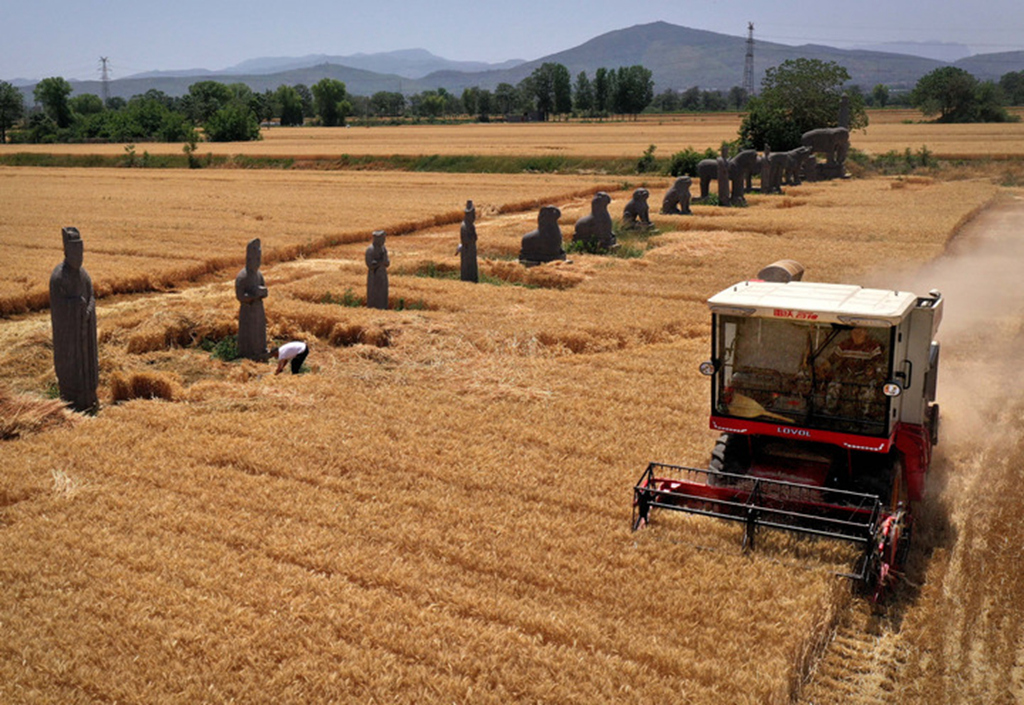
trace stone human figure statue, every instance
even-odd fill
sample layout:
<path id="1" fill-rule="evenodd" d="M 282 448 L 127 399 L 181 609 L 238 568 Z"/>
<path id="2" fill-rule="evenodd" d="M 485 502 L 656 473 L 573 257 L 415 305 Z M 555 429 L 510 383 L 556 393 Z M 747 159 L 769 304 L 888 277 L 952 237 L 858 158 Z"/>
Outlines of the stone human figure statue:
<path id="1" fill-rule="evenodd" d="M 727 207 L 731 205 L 730 188 L 729 158 L 728 153 L 728 147 L 723 145 L 721 151 L 721 155 L 717 160 L 718 197 L 720 206 Z"/>
<path id="2" fill-rule="evenodd" d="M 641 187 L 634 190 L 631 199 L 624 208 L 622 218 L 622 226 L 626 228 L 633 229 L 642 228 L 647 229 L 653 227 L 649 217 L 649 207 L 648 203 L 649 193 L 648 189 Z"/>
<path id="3" fill-rule="evenodd" d="M 235 285 L 236 297 L 240 303 L 238 334 L 238 352 L 240 357 L 256 360 L 263 360 L 267 358 L 266 337 L 266 319 L 263 300 L 268 294 L 263 275 L 259 270 L 261 263 L 261 242 L 257 237 L 247 244 L 245 265 L 236 276 Z"/>
<path id="4" fill-rule="evenodd" d="M 61 399 L 69 403 L 75 411 L 94 413 L 98 410 L 98 355 L 95 294 L 90 276 L 83 267 L 84 245 L 77 227 L 64 227 L 62 231 L 64 261 L 53 270 L 49 283 L 54 364 Z"/>
<path id="5" fill-rule="evenodd" d="M 771 152 L 769 144 L 766 142 L 764 148 L 763 156 L 761 160 L 760 185 L 760 193 L 769 193 L 772 189 L 771 181 L 772 175 Z"/>
<path id="6" fill-rule="evenodd" d="M 558 260 L 566 260 L 562 235 L 558 222 L 562 212 L 556 206 L 548 205 L 541 208 L 538 214 L 538 228 L 523 236 L 519 258 L 520 262 L 528 266 Z"/>
<path id="7" fill-rule="evenodd" d="M 365 259 L 368 270 L 367 277 L 367 307 L 384 310 L 388 309 L 389 286 L 387 270 L 390 262 L 385 244 L 386 232 L 382 230 L 373 231 L 372 244 L 365 250 Z"/>
<path id="8" fill-rule="evenodd" d="M 477 254 L 477 234 L 475 228 L 475 220 L 476 214 L 473 202 L 469 200 L 466 204 L 463 222 L 460 231 L 460 244 L 458 250 L 461 257 L 461 264 L 460 277 L 461 281 L 478 282 L 479 278 Z"/>

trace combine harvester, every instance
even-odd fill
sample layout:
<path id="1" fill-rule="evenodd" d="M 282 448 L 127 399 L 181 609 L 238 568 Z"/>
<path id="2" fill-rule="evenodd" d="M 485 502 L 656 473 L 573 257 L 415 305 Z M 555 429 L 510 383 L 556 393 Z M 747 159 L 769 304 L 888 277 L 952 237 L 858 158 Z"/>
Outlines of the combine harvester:
<path id="1" fill-rule="evenodd" d="M 876 601 L 882 598 L 901 571 L 909 546 L 915 504 L 922 499 L 933 448 L 938 439 L 939 408 L 935 401 L 940 344 L 933 341 L 942 316 L 943 300 L 938 290 L 921 297 L 908 292 L 802 281 L 803 267 L 787 259 L 763 269 L 758 279 L 737 283 L 708 300 L 712 321 L 712 359 L 700 365 L 700 372 L 712 378 L 710 428 L 721 432 L 706 469 L 651 463 L 634 488 L 633 530 L 648 525 L 655 509 L 673 510 L 744 523 L 744 548 L 753 549 L 757 530 L 763 527 L 849 542 L 863 548 L 860 560 L 851 574 Z"/>

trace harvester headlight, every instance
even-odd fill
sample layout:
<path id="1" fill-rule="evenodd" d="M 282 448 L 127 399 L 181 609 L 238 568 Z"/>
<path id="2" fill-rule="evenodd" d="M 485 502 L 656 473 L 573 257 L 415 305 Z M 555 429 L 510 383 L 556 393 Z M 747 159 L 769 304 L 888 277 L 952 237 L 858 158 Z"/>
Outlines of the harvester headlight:
<path id="1" fill-rule="evenodd" d="M 898 397 L 902 393 L 902 389 L 901 385 L 895 382 L 888 382 L 883 387 L 883 392 L 886 396 L 891 397 Z"/>
<path id="2" fill-rule="evenodd" d="M 717 367 L 714 361 L 708 361 L 702 362 L 699 366 L 699 370 L 703 375 L 707 376 L 711 376 L 715 374 Z"/>

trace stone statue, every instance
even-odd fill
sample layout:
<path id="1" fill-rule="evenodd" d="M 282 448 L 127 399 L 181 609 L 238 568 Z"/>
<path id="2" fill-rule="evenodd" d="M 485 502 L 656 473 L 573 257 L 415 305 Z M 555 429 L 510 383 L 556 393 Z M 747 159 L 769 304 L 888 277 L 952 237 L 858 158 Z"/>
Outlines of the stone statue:
<path id="1" fill-rule="evenodd" d="M 558 222 L 562 212 L 554 205 L 548 205 L 541 208 L 538 215 L 538 228 L 523 236 L 519 260 L 527 266 L 531 266 L 556 260 L 566 260 L 566 254 L 563 247 L 562 235 Z"/>
<path id="2" fill-rule="evenodd" d="M 850 101 L 848 94 L 844 93 L 841 98 L 840 108 L 838 118 L 838 126 L 849 129 L 851 116 Z"/>
<path id="3" fill-rule="evenodd" d="M 734 206 L 745 206 L 746 202 L 744 194 L 749 188 L 750 175 L 757 166 L 759 157 L 756 150 L 742 150 L 728 161 L 728 166 L 730 182 L 730 204 Z"/>
<path id="4" fill-rule="evenodd" d="M 810 153 L 806 147 L 800 147 L 786 152 L 774 152 L 766 157 L 766 161 L 769 165 L 769 173 L 767 187 L 762 176 L 762 193 L 781 193 L 781 188 L 784 183 L 788 185 L 799 185 L 801 181 L 801 171 L 804 167 L 805 160 Z"/>
<path id="5" fill-rule="evenodd" d="M 582 217 L 576 222 L 574 231 L 573 242 L 582 242 L 592 247 L 606 250 L 610 250 L 618 246 L 613 230 L 613 224 L 608 208 L 612 198 L 604 191 L 595 193 L 591 202 L 591 213 Z"/>
<path id="6" fill-rule="evenodd" d="M 845 162 L 849 149 L 849 129 L 844 127 L 837 127 L 833 128 L 821 128 L 808 131 L 802 135 L 801 144 L 815 153 L 825 154 L 826 163 L 817 165 L 817 180 L 841 178 L 845 175 Z"/>
<path id="7" fill-rule="evenodd" d="M 98 410 L 98 355 L 95 295 L 91 279 L 83 267 L 84 245 L 77 227 L 62 228 L 64 261 L 53 270 L 50 280 L 50 301 L 54 364 L 61 399 L 69 403 L 75 411 L 94 413 Z"/>
<path id="8" fill-rule="evenodd" d="M 719 201 L 722 205 L 739 204 L 744 203 L 743 196 L 745 190 L 750 190 L 748 185 L 751 173 L 758 167 L 759 161 L 756 150 L 742 150 L 734 157 L 726 159 L 726 181 L 728 188 L 725 189 L 724 198 L 721 188 L 721 176 L 719 172 L 719 163 L 723 157 L 698 161 L 696 172 L 700 182 L 700 200 L 708 199 L 709 191 L 709 186 L 712 181 L 718 181 L 720 187 L 719 194 Z"/>
<path id="9" fill-rule="evenodd" d="M 463 222 L 460 231 L 460 244 L 457 250 L 461 257 L 461 281 L 478 282 L 479 278 L 477 255 L 477 234 L 475 228 L 475 220 L 476 214 L 473 202 L 469 200 L 466 204 Z"/>
<path id="10" fill-rule="evenodd" d="M 692 182 L 691 176 L 682 176 L 677 179 L 666 193 L 663 199 L 661 210 L 661 214 L 672 215 L 688 215 L 692 214 L 690 207 L 691 198 L 690 189 Z"/>
<path id="11" fill-rule="evenodd" d="M 267 359 L 266 336 L 266 318 L 263 301 L 268 294 L 263 275 L 259 270 L 261 263 L 261 242 L 257 237 L 248 243 L 246 251 L 246 263 L 236 277 L 235 284 L 236 297 L 240 303 L 238 335 L 238 353 L 240 357 L 256 360 L 263 360 Z"/>
<path id="12" fill-rule="evenodd" d="M 723 145 L 721 149 L 721 154 L 716 161 L 716 165 L 718 188 L 719 205 L 725 207 L 731 206 L 730 178 L 728 146 Z"/>
<path id="13" fill-rule="evenodd" d="M 624 208 L 622 218 L 622 223 L 623 227 L 631 229 L 640 228 L 649 228 L 653 227 L 649 217 L 649 207 L 648 203 L 649 193 L 648 189 L 642 187 L 636 189 L 633 193 L 631 199 Z"/>
<path id="14" fill-rule="evenodd" d="M 771 192 L 771 184 L 772 170 L 771 157 L 772 153 L 769 145 L 766 141 L 763 155 L 760 161 L 760 192 L 764 194 Z"/>
<path id="15" fill-rule="evenodd" d="M 388 253 L 385 245 L 386 233 L 382 230 L 372 232 L 372 244 L 365 250 L 365 259 L 368 270 L 367 277 L 367 307 L 384 310 L 388 309 L 389 286 L 387 270 L 390 263 Z"/>

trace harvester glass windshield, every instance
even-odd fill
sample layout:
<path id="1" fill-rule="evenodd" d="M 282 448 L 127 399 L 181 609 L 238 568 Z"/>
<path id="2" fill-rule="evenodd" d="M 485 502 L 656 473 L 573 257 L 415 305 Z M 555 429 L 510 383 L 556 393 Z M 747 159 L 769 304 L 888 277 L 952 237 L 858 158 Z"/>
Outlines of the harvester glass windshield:
<path id="1" fill-rule="evenodd" d="M 714 414 L 760 421 L 781 422 L 801 427 L 862 435 L 883 436 L 888 434 L 889 399 L 883 392 L 884 383 L 891 377 L 892 328 L 843 326 L 829 323 L 718 315 L 716 321 L 715 357 L 720 361 L 713 394 Z"/>

